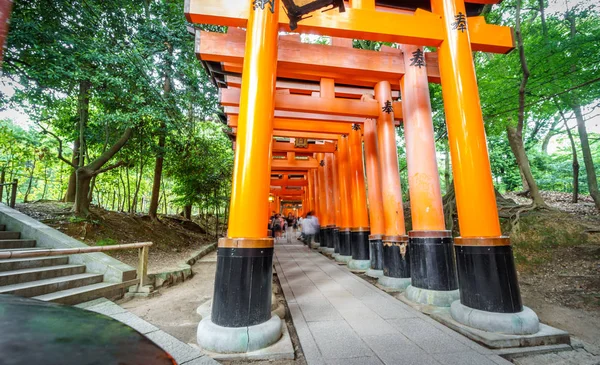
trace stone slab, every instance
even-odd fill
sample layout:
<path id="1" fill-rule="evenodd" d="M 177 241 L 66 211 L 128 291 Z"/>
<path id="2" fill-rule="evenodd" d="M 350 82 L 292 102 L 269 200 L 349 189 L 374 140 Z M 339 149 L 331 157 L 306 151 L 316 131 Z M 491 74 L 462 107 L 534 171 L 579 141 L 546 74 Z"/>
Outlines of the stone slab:
<path id="1" fill-rule="evenodd" d="M 490 348 L 497 349 L 503 348 L 536 346 L 560 344 L 570 344 L 570 338 L 568 333 L 562 330 L 540 323 L 540 332 L 530 335 L 507 335 L 483 331 L 466 326 L 456 321 L 451 317 L 449 309 L 445 308 L 439 309 L 431 314 L 432 318 L 476 342 L 481 343 Z"/>
<path id="2" fill-rule="evenodd" d="M 282 328 L 282 338 L 274 344 L 266 348 L 250 352 L 242 353 L 224 354 L 214 353 L 206 350 L 202 350 L 202 353 L 216 360 L 241 361 L 247 361 L 266 360 L 270 361 L 281 360 L 294 360 L 295 354 L 288 328 L 284 321 Z"/>
<path id="3" fill-rule="evenodd" d="M 121 322 L 127 325 L 141 333 L 172 356 L 176 360 L 179 365 L 218 365 L 219 363 L 211 358 L 202 353 L 199 349 L 188 345 L 182 342 L 148 322 L 140 318 L 106 298 L 100 298 L 92 301 L 79 304 L 75 306 L 84 309 L 105 315 Z"/>

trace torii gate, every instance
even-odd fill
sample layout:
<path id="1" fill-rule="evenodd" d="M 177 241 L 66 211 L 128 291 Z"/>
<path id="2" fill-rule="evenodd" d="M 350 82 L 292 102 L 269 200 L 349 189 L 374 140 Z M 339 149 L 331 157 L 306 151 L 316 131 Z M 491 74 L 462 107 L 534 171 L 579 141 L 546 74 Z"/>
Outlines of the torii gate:
<path id="1" fill-rule="evenodd" d="M 229 108 L 238 108 L 237 137 L 228 237 L 220 240 L 212 317 L 201 322 L 198 331 L 198 340 L 201 346 L 213 351 L 236 352 L 250 351 L 270 345 L 279 339 L 281 320 L 270 315 L 270 286 L 272 271 L 273 240 L 266 238 L 263 221 L 268 209 L 269 183 L 271 148 L 275 111 L 324 114 L 339 117 L 377 118 L 377 147 L 381 177 L 380 187 L 384 221 L 383 250 L 403 257 L 392 261 L 394 272 L 388 279 L 405 279 L 410 269 L 405 255 L 408 241 L 404 228 L 399 180 L 390 170 L 397 169 L 394 134 L 394 112 L 401 111 L 392 103 L 392 90 L 401 87 L 419 92 L 417 85 L 383 78 L 376 81 L 374 101 L 338 100 L 334 83 L 345 83 L 347 75 L 335 70 L 339 65 L 331 63 L 318 70 L 287 68 L 289 54 L 278 57 L 278 30 L 286 30 L 287 19 L 277 0 L 229 1 L 226 7 L 221 0 L 186 0 L 186 15 L 189 21 L 247 28 L 238 102 L 233 90 L 221 93 L 221 101 Z M 472 50 L 505 53 L 513 48 L 511 28 L 486 24 L 483 17 L 468 17 L 464 0 L 434 0 L 422 2 L 423 7 L 431 10 L 405 11 L 377 5 L 374 0 L 352 1 L 346 13 L 331 12 L 316 14 L 300 23 L 297 31 L 346 38 L 366 39 L 412 45 L 404 48 L 404 66 L 411 54 L 413 62 L 422 63 L 422 46 L 437 47 L 439 78 L 442 84 L 461 235 L 455 239 L 461 301 L 452 302 L 451 312 L 454 319 L 472 327 L 489 330 L 491 317 L 501 332 L 508 329 L 516 333 L 536 333 L 539 325 L 536 314 L 523 312 L 509 238 L 501 236 L 472 55 Z M 325 96 L 321 83 L 320 97 L 328 100 L 309 99 L 305 96 L 276 93 L 278 75 L 287 75 L 297 79 L 330 79 L 330 85 Z M 430 228 L 416 231 L 410 242 L 448 242 L 447 234 L 433 234 Z M 365 194 L 364 183 L 361 190 L 357 159 L 350 158 L 352 194 Z M 318 138 L 326 139 L 327 134 L 319 132 L 278 131 L 279 136 Z M 358 150 L 362 140 L 354 127 L 348 135 L 350 154 Z M 234 56 L 222 65 L 225 72 L 240 72 L 240 59 Z M 373 85 L 373 77 L 381 76 L 378 69 L 363 78 L 352 78 L 357 86 Z M 316 179 L 319 196 L 328 197 L 324 189 L 331 174 Z M 408 105 L 405 99 L 401 105 L 406 115 L 418 116 L 419 106 Z M 357 232 L 369 225 L 368 217 L 364 223 L 353 221 Z M 524 322 L 528 325 L 518 329 L 511 327 L 511 322 Z M 253 275 L 243 275 L 242 268 L 251 268 Z M 331 211 L 330 198 L 325 198 L 325 207 Z M 495 3 L 495 0 L 474 0 L 478 3 Z M 493 312 L 500 316 L 470 315 Z M 220 341 L 233 336 L 241 341 Z M 414 73 L 414 79 L 428 73 Z M 316 159 L 326 161 L 318 152 Z M 423 218 L 423 227 L 431 222 Z M 370 121 L 363 126 L 373 127 Z"/>

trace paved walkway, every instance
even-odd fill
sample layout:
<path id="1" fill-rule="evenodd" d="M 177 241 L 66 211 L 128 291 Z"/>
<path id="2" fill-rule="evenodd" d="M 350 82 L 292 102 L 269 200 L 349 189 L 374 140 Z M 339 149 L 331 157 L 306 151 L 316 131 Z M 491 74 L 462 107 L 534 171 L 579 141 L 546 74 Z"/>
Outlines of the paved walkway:
<path id="1" fill-rule="evenodd" d="M 309 365 L 324 364 L 364 365 L 381 364 L 417 364 L 430 365 L 434 364 L 481 365 L 512 364 L 487 349 L 451 330 L 401 302 L 350 272 L 345 266 L 341 266 L 315 251 L 311 251 L 299 242 L 291 245 L 279 240 L 275 247 L 275 265 L 305 357 Z"/>

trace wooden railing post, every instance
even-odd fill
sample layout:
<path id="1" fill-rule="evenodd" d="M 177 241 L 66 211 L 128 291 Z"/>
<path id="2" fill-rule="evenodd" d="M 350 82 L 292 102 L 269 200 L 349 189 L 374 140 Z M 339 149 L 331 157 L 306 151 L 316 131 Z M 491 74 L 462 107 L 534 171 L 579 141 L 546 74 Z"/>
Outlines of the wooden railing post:
<path id="1" fill-rule="evenodd" d="M 12 190 L 10 200 L 10 205 L 8 205 L 12 208 L 15 208 L 17 191 L 18 181 L 17 179 L 14 179 L 12 184 Z"/>
<path id="2" fill-rule="evenodd" d="M 0 173 L 0 203 L 2 202 L 3 198 L 3 192 L 5 180 L 5 170 L 2 170 Z"/>
<path id="3" fill-rule="evenodd" d="M 139 281 L 139 289 L 145 286 L 146 280 L 148 264 L 149 246 L 144 246 L 139 249 L 139 256 L 137 274 Z"/>

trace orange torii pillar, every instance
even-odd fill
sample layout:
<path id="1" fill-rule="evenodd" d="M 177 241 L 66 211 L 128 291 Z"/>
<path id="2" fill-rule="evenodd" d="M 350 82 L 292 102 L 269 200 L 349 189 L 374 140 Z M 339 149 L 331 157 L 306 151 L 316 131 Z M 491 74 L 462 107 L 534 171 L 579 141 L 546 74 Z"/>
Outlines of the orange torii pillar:
<path id="1" fill-rule="evenodd" d="M 325 214 L 326 221 L 322 223 L 323 229 L 323 236 L 325 243 L 325 247 L 322 243 L 320 250 L 325 253 L 332 255 L 334 252 L 334 238 L 335 218 L 334 195 L 334 191 L 333 182 L 334 178 L 333 173 L 333 157 L 331 153 L 325 153 L 323 161 L 324 165 L 323 166 L 325 182 L 325 199 L 327 213 Z"/>
<path id="2" fill-rule="evenodd" d="M 352 258 L 352 248 L 351 231 L 353 226 L 353 217 L 352 212 L 353 210 L 351 196 L 352 192 L 352 179 L 349 155 L 348 135 L 341 135 L 338 141 L 337 159 L 338 161 L 338 188 L 340 196 L 341 214 L 341 225 L 339 229 L 339 255 L 335 256 L 335 261 L 348 264 Z"/>
<path id="3" fill-rule="evenodd" d="M 378 148 L 376 126 L 376 121 L 373 119 L 366 119 L 364 123 L 364 146 L 367 181 L 368 200 L 370 224 L 370 234 L 369 238 L 370 250 L 370 267 L 366 274 L 371 277 L 376 278 L 383 276 L 383 238 L 385 230 L 383 211 L 383 204 L 381 192 L 381 173 L 378 155 Z"/>
<path id="4" fill-rule="evenodd" d="M 352 259 L 348 264 L 348 268 L 355 272 L 364 272 L 370 268 L 369 235 L 370 232 L 364 176 L 363 161 L 362 136 L 361 126 L 353 123 L 352 130 L 349 135 L 349 154 L 351 177 L 351 191 L 353 222 L 353 226 L 351 229 L 351 241 Z"/>
<path id="5" fill-rule="evenodd" d="M 316 153 L 316 158 L 319 162 L 319 167 L 317 168 L 318 192 L 317 199 L 319 206 L 319 210 L 320 216 L 316 216 L 320 224 L 319 234 L 318 232 L 320 248 L 318 249 L 322 250 L 327 247 L 327 238 L 325 233 L 328 222 L 329 222 L 327 200 L 327 191 L 325 160 L 325 153 Z"/>
<path id="6" fill-rule="evenodd" d="M 312 169 L 308 171 L 311 175 L 313 183 L 313 195 L 314 205 L 312 215 L 317 218 L 321 216 L 320 211 L 320 205 L 319 194 L 320 188 L 318 182 L 318 169 Z M 320 245 L 320 234 L 315 234 L 313 238 L 314 242 L 313 241 L 310 248 L 318 248 Z"/>
<path id="7" fill-rule="evenodd" d="M 197 341 L 203 349 L 219 353 L 243 353 L 267 347 L 279 340 L 281 336 L 282 320 L 271 313 L 273 249 L 273 238 L 269 237 L 264 220 L 269 208 L 271 146 L 274 109 L 274 94 L 276 86 L 278 35 L 279 0 L 273 0 L 270 6 L 253 6 L 253 2 L 248 0 L 249 19 L 247 25 L 246 42 L 241 91 L 228 229 L 228 237 L 220 239 L 218 245 L 215 284 L 211 316 L 203 319 L 198 326 Z"/>
<path id="8" fill-rule="evenodd" d="M 335 239 L 337 238 L 335 232 L 336 209 L 335 205 L 335 188 L 334 183 L 335 179 L 334 175 L 333 158 L 333 154 L 327 152 L 324 159 L 324 166 L 326 186 L 327 219 L 328 218 L 327 222 L 323 223 L 323 235 L 325 242 L 325 246 L 321 245 L 324 253 L 332 255 L 335 251 Z M 325 78 L 320 79 L 320 97 L 326 99 L 335 99 L 335 84 L 333 79 Z"/>
<path id="9" fill-rule="evenodd" d="M 480 104 L 464 0 L 431 0 L 432 11 L 441 16 L 444 25 L 445 39 L 438 48 L 439 65 L 451 156 L 460 232 L 461 236 L 454 239 L 460 294 L 460 300 L 452 303 L 450 313 L 455 320 L 468 326 L 486 331 L 516 334 L 531 334 L 539 331 L 539 321 L 537 315 L 522 304 L 512 249 L 509 238 L 502 235 L 500 227 L 488 154 L 482 113 Z"/>
<path id="10" fill-rule="evenodd" d="M 339 231 L 341 224 L 341 199 L 339 191 L 339 163 L 337 153 L 330 153 L 332 162 L 333 188 L 333 198 L 335 214 L 335 219 L 333 231 L 333 235 L 334 251 L 332 257 L 335 258 L 335 256 L 339 255 L 340 250 Z"/>
<path id="11" fill-rule="evenodd" d="M 314 191 L 313 193 L 314 187 L 314 183 L 312 177 L 312 170 L 308 170 L 306 176 L 307 183 L 306 202 L 306 208 L 304 204 L 303 205 L 304 209 L 302 211 L 307 213 L 314 210 Z"/>
<path id="12" fill-rule="evenodd" d="M 401 88 L 409 190 L 411 207 L 412 229 L 409 233 L 409 244 L 411 275 L 411 284 L 406 290 L 407 298 L 418 303 L 446 307 L 459 298 L 458 284 L 451 231 L 446 230 L 436 154 L 434 133 L 426 66 L 424 62 L 423 47 L 404 44 L 403 49 L 405 66 L 405 74 L 400 83 Z"/>
<path id="13" fill-rule="evenodd" d="M 378 281 L 380 285 L 393 289 L 405 289 L 410 283 L 410 269 L 408 243 L 408 236 L 406 236 L 400 179 L 399 175 L 394 116 L 390 83 L 386 81 L 378 82 L 375 88 L 375 99 L 381 104 L 380 114 L 377 120 L 377 130 L 378 146 L 381 174 L 381 187 L 384 217 L 383 258 L 383 265 L 384 275 L 380 277 Z"/>

